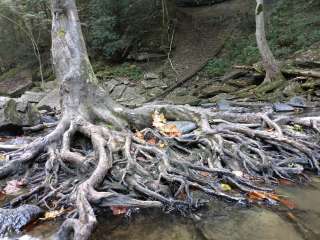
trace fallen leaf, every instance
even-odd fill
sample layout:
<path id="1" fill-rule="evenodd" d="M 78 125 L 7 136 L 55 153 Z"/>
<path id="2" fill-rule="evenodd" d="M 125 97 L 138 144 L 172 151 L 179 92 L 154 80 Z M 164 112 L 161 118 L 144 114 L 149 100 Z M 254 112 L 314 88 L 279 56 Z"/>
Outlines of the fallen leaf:
<path id="1" fill-rule="evenodd" d="M 170 137 L 180 137 L 182 134 L 180 130 L 175 126 L 177 125 L 171 124 L 166 124 L 160 128 L 159 129 L 161 132 L 163 134 Z"/>
<path id="2" fill-rule="evenodd" d="M 66 210 L 63 208 L 59 209 L 61 210 L 57 210 L 45 212 L 44 217 L 42 218 L 40 218 L 40 220 L 47 221 L 55 219 L 60 216 L 64 213 L 65 213 Z"/>
<path id="3" fill-rule="evenodd" d="M 204 177 L 208 177 L 209 175 L 209 173 L 204 171 L 202 171 L 201 170 L 200 175 Z"/>
<path id="4" fill-rule="evenodd" d="M 128 212 L 128 208 L 123 206 L 112 206 L 110 207 L 113 213 L 113 215 L 119 215 L 126 214 Z"/>
<path id="5" fill-rule="evenodd" d="M 157 144 L 156 143 L 156 139 L 152 138 L 148 140 L 147 143 L 153 145 Z"/>
<path id="6" fill-rule="evenodd" d="M 180 137 L 182 134 L 175 124 L 167 124 L 167 121 L 163 113 L 160 114 L 158 111 L 155 111 L 152 116 L 153 120 L 153 126 L 157 128 L 162 134 L 167 136 L 170 137 Z"/>
<path id="7" fill-rule="evenodd" d="M 279 184 L 287 186 L 291 186 L 294 185 L 294 182 L 284 179 L 280 179 L 278 180 Z"/>
<path id="8" fill-rule="evenodd" d="M 21 190 L 22 188 L 26 186 L 26 182 L 23 180 L 12 180 L 8 182 L 7 183 L 7 184 L 5 188 L 3 189 L 5 193 L 5 194 L 10 195 L 14 195 L 18 194 Z"/>
<path id="9" fill-rule="evenodd" d="M 166 125 L 166 119 L 163 113 L 160 114 L 158 111 L 155 111 L 152 116 L 153 120 L 153 126 L 157 128 L 161 128 L 165 123 Z"/>
<path id="10" fill-rule="evenodd" d="M 289 212 L 288 211 L 287 215 L 289 219 L 295 222 L 297 222 L 297 218 L 296 217 L 293 213 Z"/>
<path id="11" fill-rule="evenodd" d="M 274 193 L 270 193 L 255 191 L 251 191 L 253 192 L 248 193 L 248 199 L 252 201 L 253 201 L 272 200 L 278 202 L 287 207 L 290 209 L 294 209 L 296 206 L 294 202 L 288 199 L 285 199 Z"/>
<path id="12" fill-rule="evenodd" d="M 159 147 L 161 148 L 165 148 L 166 147 L 165 143 L 161 142 L 160 141 Z"/>
<path id="13" fill-rule="evenodd" d="M 6 156 L 2 154 L 0 154 L 0 161 L 2 161 L 6 160 Z"/>
<path id="14" fill-rule="evenodd" d="M 288 199 L 280 199 L 280 200 L 279 202 L 285 206 L 290 209 L 294 209 L 296 208 L 296 204 L 292 201 Z"/>
<path id="15" fill-rule="evenodd" d="M 141 131 L 137 131 L 135 134 L 136 137 L 142 140 L 144 140 L 144 135 Z"/>
<path id="16" fill-rule="evenodd" d="M 232 189 L 230 186 L 230 185 L 223 183 L 221 183 L 220 186 L 223 191 L 231 191 Z"/>

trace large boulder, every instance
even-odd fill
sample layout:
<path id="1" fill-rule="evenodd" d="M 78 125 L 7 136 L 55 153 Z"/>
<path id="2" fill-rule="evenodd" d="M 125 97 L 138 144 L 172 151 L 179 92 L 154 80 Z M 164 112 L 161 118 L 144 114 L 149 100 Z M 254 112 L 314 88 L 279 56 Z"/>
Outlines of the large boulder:
<path id="1" fill-rule="evenodd" d="M 37 105 L 38 109 L 40 110 L 55 111 L 59 111 L 61 110 L 60 97 L 59 89 L 55 89 L 51 91 L 43 98 L 41 100 Z"/>
<path id="2" fill-rule="evenodd" d="M 27 103 L 24 109 L 19 110 L 18 105 L 18 101 L 19 100 L 6 97 L 0 97 L 0 129 L 4 129 L 8 126 L 32 126 L 40 123 L 40 115 L 37 109 L 34 104 L 30 103 Z"/>
<path id="3" fill-rule="evenodd" d="M 25 91 L 32 87 L 33 83 L 32 82 L 32 73 L 28 70 L 23 70 L 16 73 L 11 72 L 2 76 L 0 79 L 0 95 L 5 96 L 14 97 L 18 97 L 22 95 Z"/>

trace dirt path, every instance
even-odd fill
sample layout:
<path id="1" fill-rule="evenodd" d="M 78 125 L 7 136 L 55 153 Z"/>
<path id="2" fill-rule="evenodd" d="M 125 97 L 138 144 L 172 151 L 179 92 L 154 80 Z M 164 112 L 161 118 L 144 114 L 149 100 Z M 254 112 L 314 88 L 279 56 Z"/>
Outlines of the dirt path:
<path id="1" fill-rule="evenodd" d="M 193 73 L 197 72 L 211 59 L 218 55 L 221 49 L 239 23 L 239 18 L 251 10 L 249 6 L 250 2 L 249 0 L 231 0 L 222 3 L 204 7 L 182 8 L 178 8 L 177 15 L 177 19 L 178 19 L 176 27 L 175 44 L 176 47 L 173 52 L 172 61 L 174 70 L 169 66 L 166 74 L 172 79 L 174 79 L 178 82 L 193 75 Z M 172 81 L 172 85 L 175 85 L 174 81 Z"/>

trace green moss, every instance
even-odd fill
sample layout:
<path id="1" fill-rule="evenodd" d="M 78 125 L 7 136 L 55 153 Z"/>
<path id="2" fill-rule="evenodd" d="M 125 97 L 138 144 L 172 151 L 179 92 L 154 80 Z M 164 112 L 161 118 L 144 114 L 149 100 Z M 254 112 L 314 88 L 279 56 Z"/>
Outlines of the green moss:
<path id="1" fill-rule="evenodd" d="M 202 73 L 209 77 L 216 77 L 224 75 L 230 67 L 230 64 L 226 61 L 223 59 L 213 59 L 211 60 L 210 60 L 203 70 Z"/>
<path id="2" fill-rule="evenodd" d="M 18 66 L 18 67 L 13 68 L 6 72 L 0 76 L 0 81 L 2 81 L 9 78 L 16 76 L 17 74 L 23 70 L 23 67 L 22 66 Z"/>
<path id="3" fill-rule="evenodd" d="M 263 11 L 263 5 L 261 4 L 259 4 L 257 8 L 257 13 L 255 14 L 260 15 Z"/>
<path id="4" fill-rule="evenodd" d="M 64 29 L 60 29 L 58 32 L 58 36 L 61 38 L 65 36 L 66 33 Z"/>
<path id="5" fill-rule="evenodd" d="M 102 70 L 100 66 L 99 65 L 100 70 L 96 74 L 97 77 L 101 80 L 119 77 L 125 77 L 132 80 L 137 80 L 142 79 L 143 75 L 143 72 L 141 68 L 135 65 L 127 63 L 124 63 L 124 64 L 112 66 L 105 66 Z"/>

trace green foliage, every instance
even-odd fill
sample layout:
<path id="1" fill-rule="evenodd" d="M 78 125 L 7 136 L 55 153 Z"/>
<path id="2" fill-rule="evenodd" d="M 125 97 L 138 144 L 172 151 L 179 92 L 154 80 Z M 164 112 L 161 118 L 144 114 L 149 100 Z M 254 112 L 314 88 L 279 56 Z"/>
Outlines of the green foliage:
<path id="1" fill-rule="evenodd" d="M 210 77 L 216 77 L 224 75 L 226 71 L 230 66 L 229 63 L 222 59 L 211 59 L 206 66 L 203 71 L 204 74 Z"/>
<path id="2" fill-rule="evenodd" d="M 319 16 L 320 6 L 318 0 L 307 4 L 305 0 L 281 0 L 276 3 L 273 8 L 265 11 L 266 14 L 271 13 L 267 11 L 272 10 L 272 14 L 267 19 L 267 36 L 270 47 L 277 59 L 284 59 L 290 57 L 295 51 L 308 49 L 313 44 L 320 41 L 320 20 Z M 254 15 L 248 17 L 245 19 L 241 19 L 241 31 L 234 35 L 233 38 L 226 43 L 224 52 L 217 63 L 217 60 L 212 60 L 204 70 L 212 76 L 218 76 L 232 66 L 237 64 L 250 65 L 257 62 L 261 59 L 256 43 L 255 32 L 255 26 L 251 24 L 252 20 L 254 24 Z"/>
<path id="3" fill-rule="evenodd" d="M 129 48 L 138 41 L 142 34 L 146 31 L 146 27 L 150 24 L 150 19 L 154 18 L 154 11 L 157 7 L 154 3 L 158 1 L 142 0 L 138 1 L 128 0 L 103 0 L 105 1 L 97 0 L 91 0 L 89 4 L 89 20 L 88 18 L 89 25 L 88 38 L 90 47 L 101 53 L 106 57 L 112 60 L 120 60 L 127 56 Z M 156 14 L 160 14 L 157 11 Z"/>
<path id="4" fill-rule="evenodd" d="M 127 63 L 124 63 L 120 65 L 109 66 L 109 65 L 104 67 L 104 68 L 99 67 L 99 72 L 98 70 L 96 74 L 98 78 L 103 80 L 120 77 L 125 77 L 132 80 L 138 80 L 143 78 L 143 72 L 141 68 L 135 65 Z"/>
<path id="5" fill-rule="evenodd" d="M 0 68 L 6 70 L 15 65 L 20 64 L 33 63 L 37 61 L 32 42 L 33 41 L 41 48 L 48 48 L 49 52 L 50 38 L 50 12 L 48 0 L 27 0 L 23 1 L 15 0 L 0 0 L 0 27 L 1 31 L 0 38 L 0 56 L 4 56 L 5 60 L 0 57 Z"/>

